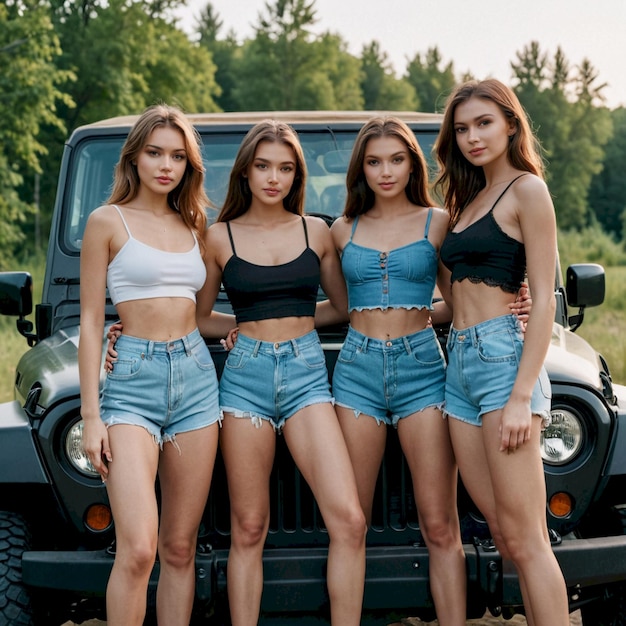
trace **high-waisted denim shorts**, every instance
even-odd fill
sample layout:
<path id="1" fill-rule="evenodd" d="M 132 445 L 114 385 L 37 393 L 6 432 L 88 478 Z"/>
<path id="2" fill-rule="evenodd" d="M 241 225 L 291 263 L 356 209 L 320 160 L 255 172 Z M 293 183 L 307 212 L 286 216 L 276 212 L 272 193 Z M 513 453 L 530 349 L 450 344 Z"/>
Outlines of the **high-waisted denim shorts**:
<path id="1" fill-rule="evenodd" d="M 482 425 L 482 417 L 485 413 L 504 408 L 510 396 L 517 374 L 523 347 L 523 335 L 516 317 L 512 315 L 504 315 L 462 330 L 451 328 L 447 342 L 448 365 L 445 389 L 445 413 L 451 417 L 478 426 Z M 551 388 L 546 370 L 543 368 L 534 388 L 531 401 L 531 412 L 543 418 L 544 427 L 550 422 Z"/>
<path id="2" fill-rule="evenodd" d="M 350 328 L 338 357 L 333 376 L 333 391 L 337 405 L 353 409 L 356 417 L 362 413 L 374 417 L 377 421 L 396 426 L 399 420 L 429 407 L 441 408 L 443 404 L 446 366 L 442 350 L 433 328 L 427 328 L 414 334 L 385 341 L 370 338 Z"/>
<path id="3" fill-rule="evenodd" d="M 217 376 L 211 355 L 198 329 L 181 339 L 165 342 L 157 342 L 121 334 L 116 343 L 117 359 L 113 366 L 113 371 L 108 373 L 102 390 L 100 406 L 102 420 L 108 426 L 119 424 L 139 425 L 148 430 L 158 444 L 175 440 L 175 434 L 196 430 L 210 425 L 220 420 Z"/>
<path id="4" fill-rule="evenodd" d="M 257 340 L 239 333 L 234 348 L 229 352 L 220 381 L 220 406 L 222 413 L 229 413 L 241 418 L 250 418 L 257 427 L 261 426 L 263 420 L 270 422 L 276 431 L 282 429 L 286 420 L 300 410 L 312 404 L 333 403 L 324 353 L 316 330 L 291 340 L 276 343 Z"/>

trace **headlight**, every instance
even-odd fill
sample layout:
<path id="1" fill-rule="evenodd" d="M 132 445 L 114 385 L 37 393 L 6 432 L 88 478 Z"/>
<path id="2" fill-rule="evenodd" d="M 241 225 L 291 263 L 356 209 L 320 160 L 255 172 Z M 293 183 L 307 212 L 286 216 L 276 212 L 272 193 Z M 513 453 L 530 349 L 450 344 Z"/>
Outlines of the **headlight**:
<path id="1" fill-rule="evenodd" d="M 83 421 L 81 420 L 73 425 L 67 434 L 65 442 L 65 451 L 68 458 L 73 467 L 83 474 L 90 477 L 98 477 L 98 474 L 89 460 L 83 449 L 82 443 Z"/>
<path id="2" fill-rule="evenodd" d="M 540 442 L 542 459 L 547 463 L 553 465 L 562 465 L 573 459 L 581 449 L 583 442 L 583 427 L 580 418 L 572 412 L 564 409 L 551 410 L 552 422 L 541 434 Z"/>

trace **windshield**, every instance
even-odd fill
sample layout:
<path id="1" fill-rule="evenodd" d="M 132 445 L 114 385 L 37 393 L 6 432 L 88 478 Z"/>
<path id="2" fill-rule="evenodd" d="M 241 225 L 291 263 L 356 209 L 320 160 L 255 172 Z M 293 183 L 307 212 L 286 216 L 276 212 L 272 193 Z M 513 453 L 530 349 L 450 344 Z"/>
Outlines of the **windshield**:
<path id="1" fill-rule="evenodd" d="M 124 138 L 118 137 L 94 137 L 80 143 L 72 160 L 72 169 L 67 178 L 70 185 L 66 192 L 61 246 L 70 254 L 79 254 L 86 221 L 91 211 L 106 202 L 111 190 L 114 168 L 120 153 Z M 298 134 L 304 151 L 308 172 L 305 209 L 307 213 L 326 216 L 329 222 L 341 215 L 346 197 L 345 178 L 349 158 L 356 136 L 356 131 L 331 131 L 327 128 L 318 127 L 311 130 L 299 130 Z M 202 134 L 204 162 L 206 170 L 206 191 L 214 207 L 207 210 L 210 223 L 214 221 L 226 195 L 230 170 L 245 133 L 241 132 L 210 132 Z M 434 131 L 418 135 L 418 140 L 425 155 L 430 155 L 435 137 Z"/>

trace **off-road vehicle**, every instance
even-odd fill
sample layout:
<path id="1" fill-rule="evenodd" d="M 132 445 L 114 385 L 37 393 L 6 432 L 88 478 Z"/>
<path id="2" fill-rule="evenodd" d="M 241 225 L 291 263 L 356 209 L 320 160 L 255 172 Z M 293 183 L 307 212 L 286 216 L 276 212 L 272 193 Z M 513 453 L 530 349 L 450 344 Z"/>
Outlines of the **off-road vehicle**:
<path id="1" fill-rule="evenodd" d="M 0 273 L 0 314 L 17 317 L 17 327 L 31 346 L 16 366 L 14 401 L 0 405 L 0 625 L 50 626 L 104 616 L 104 594 L 115 551 L 115 530 L 104 487 L 82 452 L 77 346 L 79 339 L 79 258 L 84 228 L 90 212 L 106 200 L 122 144 L 136 117 L 114 118 L 75 129 L 66 145 L 61 165 L 41 300 L 32 315 L 32 280 L 26 272 Z M 581 264 L 567 268 L 564 281 L 559 267 L 545 269 L 555 272 L 556 313 L 547 364 L 553 392 L 552 425 L 541 438 L 547 491 L 546 512 L 554 549 L 566 579 L 572 611 L 581 608 L 585 626 L 626 624 L 626 388 L 612 383 L 607 362 L 573 331 L 581 324 L 584 307 L 599 305 L 604 297 L 604 271 L 599 265 Z M 271 522 L 264 555 L 263 623 L 319 623 L 329 618 L 325 574 L 328 536 L 315 501 L 280 438 L 271 483 Z M 363 622 L 385 624 L 403 616 L 434 617 L 428 581 L 428 554 L 420 534 L 410 477 L 396 437 L 391 430 L 376 492 L 373 520 L 367 539 L 367 570 Z M 244 134 L 256 121 L 269 116 L 291 123 L 300 136 L 308 165 L 307 212 L 333 219 L 343 210 L 347 161 L 357 132 L 372 112 L 304 112 L 190 115 L 203 140 L 207 191 L 217 208 L 223 200 L 230 168 Z M 493 547 L 485 521 L 460 486 L 459 505 L 467 563 L 468 617 L 481 617 L 486 610 L 507 616 L 524 611 L 516 574 Z M 223 467 L 219 458 L 198 541 L 194 619 L 202 624 L 228 623 L 226 564 L 229 545 L 229 503 Z M 398 113 L 414 131 L 425 153 L 429 155 L 442 119 L 436 114 Z M 346 329 L 336 326 L 321 333 L 331 373 Z M 210 345 L 219 373 L 226 355 L 218 343 Z M 106 311 L 107 325 L 118 317 L 109 300 Z M 156 561 L 150 587 L 150 605 L 159 566 Z M 215 308 L 230 310 L 224 293 Z"/>

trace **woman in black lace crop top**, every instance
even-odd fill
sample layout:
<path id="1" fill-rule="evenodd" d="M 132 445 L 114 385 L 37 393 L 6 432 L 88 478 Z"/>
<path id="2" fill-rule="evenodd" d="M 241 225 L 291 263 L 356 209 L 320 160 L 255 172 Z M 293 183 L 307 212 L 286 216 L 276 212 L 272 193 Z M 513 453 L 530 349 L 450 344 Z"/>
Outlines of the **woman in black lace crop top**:
<path id="1" fill-rule="evenodd" d="M 206 231 L 207 284 L 198 297 L 199 326 L 202 331 L 204 317 L 208 319 L 222 281 L 238 320 L 238 337 L 228 356 L 220 382 L 220 407 L 224 415 L 221 434 L 221 446 L 227 474 L 231 511 L 231 546 L 226 574 L 232 625 L 257 623 L 263 583 L 262 552 L 269 524 L 269 476 L 272 469 L 277 433 L 281 431 L 297 466 L 309 484 L 318 503 L 330 537 L 327 576 L 333 625 L 359 625 L 364 587 L 366 526 L 348 453 L 333 405 L 325 359 L 315 326 L 347 320 L 347 298 L 338 257 L 327 224 L 319 218 L 303 215 L 306 170 L 302 150 L 295 132 L 287 125 L 269 119 L 254 126 L 244 138 L 232 169 L 226 200 L 217 222 Z M 320 283 L 329 299 L 315 306 Z"/>
<path id="2" fill-rule="evenodd" d="M 514 92 L 500 82 L 492 79 L 460 85 L 449 97 L 435 151 L 441 168 L 438 182 L 451 218 L 451 229 L 442 245 L 441 256 L 447 267 L 453 316 L 447 347 L 449 362 L 446 374 L 445 411 L 449 418 L 452 442 L 463 483 L 485 517 L 500 553 L 516 565 L 528 621 L 534 626 L 564 626 L 569 625 L 567 596 L 563 577 L 550 545 L 546 523 L 546 492 L 539 446 L 540 431 L 550 411 L 550 387 L 543 364 L 550 341 L 555 307 L 552 270 L 556 259 L 556 220 L 550 196 L 544 181 L 540 154 L 524 112 Z M 513 291 L 523 275 L 524 265 L 534 304 L 523 336 L 508 310 Z"/>

